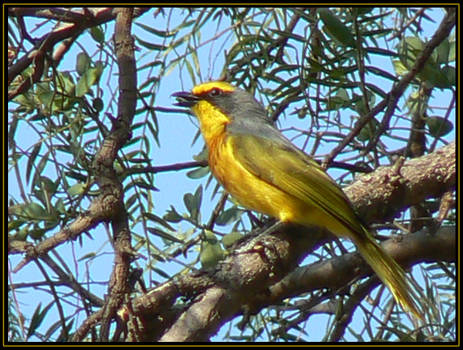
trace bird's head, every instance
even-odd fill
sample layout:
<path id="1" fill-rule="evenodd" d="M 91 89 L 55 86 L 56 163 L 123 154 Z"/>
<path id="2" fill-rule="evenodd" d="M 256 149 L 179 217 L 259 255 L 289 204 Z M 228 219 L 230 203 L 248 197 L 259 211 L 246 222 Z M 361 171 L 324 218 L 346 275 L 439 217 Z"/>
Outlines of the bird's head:
<path id="1" fill-rule="evenodd" d="M 214 118 L 221 114 L 221 119 L 226 118 L 230 122 L 237 120 L 267 119 L 266 112 L 262 105 L 248 92 L 229 83 L 221 81 L 213 81 L 200 84 L 194 87 L 190 93 L 185 91 L 174 93 L 172 96 L 176 97 L 177 101 L 176 106 L 186 107 L 190 107 L 195 115 L 202 121 L 203 119 Z"/>

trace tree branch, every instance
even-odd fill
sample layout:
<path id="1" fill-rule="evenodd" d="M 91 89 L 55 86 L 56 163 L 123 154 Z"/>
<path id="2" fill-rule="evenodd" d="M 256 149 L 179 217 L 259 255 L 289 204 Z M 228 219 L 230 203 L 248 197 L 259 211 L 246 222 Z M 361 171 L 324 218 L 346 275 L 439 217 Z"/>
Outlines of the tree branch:
<path id="1" fill-rule="evenodd" d="M 448 191 L 454 191 L 456 183 L 456 153 L 455 141 L 433 152 L 421 157 L 412 159 L 400 164 L 400 162 L 393 166 L 384 166 L 377 168 L 374 172 L 361 176 L 350 186 L 344 190 L 365 223 L 382 222 L 393 217 L 406 208 L 421 203 L 427 198 L 438 198 Z"/>
<path id="2" fill-rule="evenodd" d="M 25 79 L 15 88 L 8 92 L 8 101 L 19 95 L 26 92 L 32 85 L 40 80 L 43 74 L 43 67 L 48 54 L 56 44 L 64 40 L 75 38 L 86 29 L 109 21 L 114 19 L 116 15 L 113 8 L 100 8 L 93 11 L 84 8 L 85 15 L 80 16 L 86 20 L 82 21 L 77 20 L 78 13 L 70 10 L 66 11 L 62 9 L 28 8 L 20 7 L 8 8 L 8 15 L 20 18 L 23 16 L 36 16 L 50 18 L 63 18 L 66 24 L 58 27 L 49 33 L 40 38 L 34 40 L 35 45 L 30 51 L 26 53 L 13 65 L 8 70 L 8 85 L 29 66 L 34 63 L 35 67 L 30 79 Z M 136 12 L 138 16 L 150 8 L 138 8 Z M 59 54 L 55 56 L 61 60 L 63 55 Z M 57 65 L 56 60 L 53 64 Z"/>
<path id="3" fill-rule="evenodd" d="M 78 217 L 69 225 L 54 235 L 42 241 L 36 247 L 32 243 L 15 241 L 9 238 L 8 245 L 8 254 L 21 253 L 27 253 L 24 258 L 12 271 L 17 272 L 32 260 L 46 255 L 52 249 L 68 241 L 76 238 L 81 234 L 90 230 L 95 227 L 100 223 L 109 219 L 112 215 L 113 209 L 117 204 L 117 199 L 112 195 L 103 194 L 94 199 L 89 209 Z"/>
<path id="4" fill-rule="evenodd" d="M 330 164 L 337 154 L 341 152 L 353 139 L 368 122 L 375 116 L 386 108 L 384 116 L 376 134 L 377 136 L 371 140 L 365 152 L 368 152 L 377 142 L 379 138 L 387 128 L 391 117 L 397 106 L 397 102 L 416 75 L 421 71 L 434 50 L 444 39 L 448 37 L 455 24 L 456 14 L 455 9 L 451 8 L 449 10 L 431 39 L 417 58 L 415 63 L 408 73 L 403 76 L 382 101 L 375 106 L 371 111 L 362 117 L 351 131 L 338 146 L 333 149 L 324 161 L 324 164 Z"/>
<path id="5" fill-rule="evenodd" d="M 131 137 L 130 129 L 135 113 L 137 86 L 137 78 L 133 39 L 131 35 L 131 29 L 133 17 L 133 8 L 118 8 L 115 26 L 115 33 L 114 37 L 115 49 L 119 71 L 119 87 L 120 95 L 118 101 L 118 115 L 113 125 L 112 131 L 104 141 L 101 148 L 95 157 L 94 164 L 98 182 L 103 192 L 115 195 L 118 199 L 118 206 L 114 208 L 114 214 L 111 219 L 111 225 L 113 234 L 115 255 L 114 266 L 108 286 L 108 296 L 105 301 L 101 323 L 100 341 L 108 341 L 110 324 L 126 297 L 130 292 L 129 276 L 130 264 L 134 254 L 131 244 L 131 236 L 127 213 L 124 203 L 124 194 L 122 183 L 118 179 L 113 165 L 119 151 Z"/>
<path id="6" fill-rule="evenodd" d="M 277 283 L 269 288 L 269 295 L 265 298 L 267 303 L 272 304 L 280 301 L 286 298 L 324 288 L 335 290 L 340 289 L 354 279 L 366 277 L 371 271 L 370 267 L 364 264 L 361 256 L 357 253 L 349 253 L 330 260 L 299 267 Z M 413 234 L 403 236 L 399 239 L 389 239 L 382 244 L 383 249 L 402 266 L 406 268 L 422 262 L 444 261 L 454 262 L 456 258 L 456 227 L 443 227 L 434 234 L 430 234 L 428 230 L 424 229 Z M 441 249 L 434 249 L 437 245 Z"/>
<path id="7" fill-rule="evenodd" d="M 317 268 L 304 270 L 310 280 L 304 290 L 291 292 L 283 278 L 311 251 L 331 237 L 320 230 L 286 225 L 276 232 L 259 234 L 241 244 L 223 261 L 219 264 L 214 272 L 206 276 L 208 281 L 213 281 L 212 285 L 204 283 L 204 288 L 198 290 L 199 295 L 195 297 L 189 307 L 181 312 L 171 326 L 167 323 L 163 325 L 168 330 L 158 339 L 165 341 L 184 341 L 205 340 L 216 332 L 221 325 L 242 312 L 244 304 L 252 312 L 290 295 L 320 288 L 339 288 L 352 280 L 353 276 L 363 276 L 370 271 L 357 254 L 349 254 L 327 262 L 320 263 Z M 405 163 L 400 170 L 402 181 L 384 174 L 397 174 L 396 167 L 385 167 L 378 170 L 378 176 L 373 172 L 366 184 L 371 188 L 376 188 L 378 194 L 384 186 L 406 187 L 412 193 L 424 193 L 417 198 L 422 198 L 440 194 L 455 186 L 455 168 L 454 145 L 450 144 L 430 155 L 411 160 Z M 414 235 L 406 235 L 402 241 L 390 240 L 383 244 L 387 251 L 405 266 L 425 260 L 452 260 L 456 257 L 452 255 L 455 245 L 455 230 L 446 230 L 434 236 L 421 233 Z M 398 191 L 385 190 L 383 196 L 378 201 L 390 198 L 382 204 L 396 203 L 400 201 L 392 198 L 397 195 Z M 400 196 L 401 208 L 412 205 L 416 200 L 415 196 Z M 174 294 L 170 294 L 168 299 L 173 301 L 187 289 L 186 284 L 180 283 Z M 428 194 L 416 190 L 423 187 L 418 181 L 435 181 Z M 355 208 L 361 208 L 365 205 L 358 195 L 352 197 Z M 190 283 L 205 279 L 205 275 L 190 276 Z M 426 179 L 418 178 L 412 168 L 428 175 Z M 142 297 L 134 300 L 134 304 L 150 304 Z M 363 186 L 359 181 L 348 188 L 347 193 L 353 193 L 355 186 Z M 293 273 L 286 278 L 298 280 Z M 151 296 L 151 300 L 157 299 L 155 290 Z M 438 252 L 436 246 L 442 247 Z M 167 307 L 163 302 L 163 310 Z M 185 281 L 185 276 L 179 279 Z M 435 191 L 438 186 L 441 190 Z"/>

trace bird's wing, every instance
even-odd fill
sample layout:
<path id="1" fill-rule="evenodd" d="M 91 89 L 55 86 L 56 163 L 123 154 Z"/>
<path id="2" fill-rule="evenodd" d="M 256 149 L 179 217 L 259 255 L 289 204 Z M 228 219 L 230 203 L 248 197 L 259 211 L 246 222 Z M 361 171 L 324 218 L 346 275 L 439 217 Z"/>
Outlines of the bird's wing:
<path id="1" fill-rule="evenodd" d="M 278 133 L 273 138 L 258 136 L 250 134 L 232 134 L 229 141 L 233 143 L 235 152 L 234 157 L 249 171 L 264 181 L 297 198 L 309 204 L 320 208 L 333 218 L 343 223 L 344 226 L 355 232 L 364 231 L 342 190 L 324 171 L 316 162 Z"/>

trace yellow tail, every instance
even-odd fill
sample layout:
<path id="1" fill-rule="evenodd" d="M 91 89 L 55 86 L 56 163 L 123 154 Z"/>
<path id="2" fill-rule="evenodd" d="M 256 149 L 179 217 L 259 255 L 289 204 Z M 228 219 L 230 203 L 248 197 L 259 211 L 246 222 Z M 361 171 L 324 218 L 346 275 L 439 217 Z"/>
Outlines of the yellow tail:
<path id="1" fill-rule="evenodd" d="M 407 281 L 405 273 L 401 266 L 380 247 L 368 233 L 355 242 L 362 256 L 378 276 L 383 283 L 389 288 L 395 299 L 404 310 L 404 311 L 413 313 L 418 318 L 423 320 L 423 315 L 419 310 L 416 301 L 417 297 Z"/>

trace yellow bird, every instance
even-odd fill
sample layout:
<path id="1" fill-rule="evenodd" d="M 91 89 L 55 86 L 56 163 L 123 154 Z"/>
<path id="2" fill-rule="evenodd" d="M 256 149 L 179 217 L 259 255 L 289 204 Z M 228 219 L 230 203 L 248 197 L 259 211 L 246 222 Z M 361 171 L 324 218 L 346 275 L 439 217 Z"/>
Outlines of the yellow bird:
<path id="1" fill-rule="evenodd" d="M 213 174 L 230 194 L 246 207 L 277 218 L 283 222 L 290 222 L 310 226 L 316 225 L 327 229 L 339 237 L 345 237 L 354 242 L 362 256 L 390 291 L 404 310 L 422 318 L 417 306 L 416 297 L 409 285 L 403 270 L 377 243 L 360 221 L 343 191 L 314 160 L 296 147 L 273 126 L 262 105 L 255 100 L 251 94 L 226 82 L 212 81 L 195 86 L 191 92 L 179 92 L 172 95 L 178 99 L 176 105 L 190 108 L 199 120 L 201 132 L 209 151 L 209 165 Z"/>

